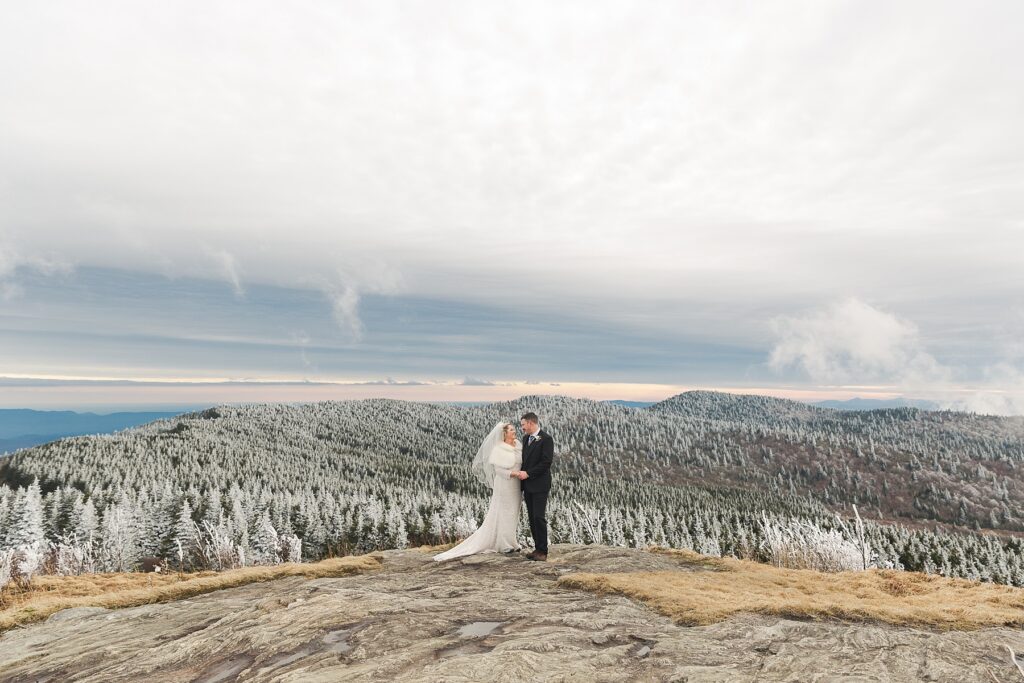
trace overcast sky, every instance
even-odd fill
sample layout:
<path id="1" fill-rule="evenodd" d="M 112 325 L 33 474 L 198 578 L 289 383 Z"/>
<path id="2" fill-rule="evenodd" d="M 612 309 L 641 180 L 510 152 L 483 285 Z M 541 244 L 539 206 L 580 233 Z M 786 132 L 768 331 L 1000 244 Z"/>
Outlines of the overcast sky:
<path id="1" fill-rule="evenodd" d="M 661 398 L 683 388 L 731 388 L 799 397 L 903 395 L 938 399 L 992 412 L 1024 412 L 1024 4 L 1017 2 L 684 3 L 584 2 L 17 3 L 0 0 L 0 375 L 0 405 L 14 407 L 322 398 L 365 394 L 472 400 L 544 390 L 608 398 Z M 177 380 L 308 381 L 299 385 L 176 385 Z M 61 380 L 160 380 L 153 384 L 60 384 Z"/>

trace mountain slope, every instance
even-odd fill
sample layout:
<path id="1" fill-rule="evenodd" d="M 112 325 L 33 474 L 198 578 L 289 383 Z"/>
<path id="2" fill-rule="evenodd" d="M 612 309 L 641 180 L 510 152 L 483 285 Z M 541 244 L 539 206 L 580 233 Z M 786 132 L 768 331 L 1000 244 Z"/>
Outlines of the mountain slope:
<path id="1" fill-rule="evenodd" d="M 782 420 L 807 420 L 825 413 L 823 409 L 804 403 L 770 396 L 736 394 L 699 390 L 682 393 L 650 406 L 650 411 L 674 414 L 696 419 L 723 421 L 739 421 L 776 422 Z"/>
<path id="2" fill-rule="evenodd" d="M 810 493 L 828 504 L 856 503 L 880 516 L 935 521 L 968 527 L 1024 530 L 1024 485 L 1019 471 L 1024 462 L 1024 418 L 902 408 L 867 411 L 838 411 L 770 397 L 730 395 L 711 392 L 687 392 L 650 407 L 649 411 L 673 415 L 697 434 L 710 430 L 702 449 L 713 461 L 691 458 L 688 465 L 700 465 L 706 480 L 736 484 L 760 482 L 775 489 Z"/>
<path id="3" fill-rule="evenodd" d="M 215 478 L 223 483 L 255 464 L 279 482 L 298 476 L 283 463 L 303 461 L 309 476 L 333 479 L 332 470 L 342 463 L 358 476 L 369 476 L 368 458 L 386 457 L 385 468 L 418 467 L 427 484 L 458 492 L 477 491 L 476 484 L 452 476 L 452 468 L 464 469 L 480 438 L 498 418 L 515 421 L 526 409 L 538 412 L 557 443 L 560 471 L 571 482 L 582 476 L 670 485 L 725 486 L 786 495 L 811 495 L 829 505 L 857 504 L 873 516 L 935 521 L 967 527 L 1024 531 L 1024 418 L 1008 418 L 907 408 L 859 412 L 833 411 L 779 398 L 690 391 L 646 408 L 635 409 L 604 402 L 553 396 L 527 396 L 511 401 L 468 407 L 389 400 L 333 401 L 300 405 L 261 404 L 213 409 L 160 420 L 113 435 L 77 437 L 30 449 L 5 460 L 0 480 L 22 485 L 39 476 L 49 488 L 74 481 L 103 488 L 119 483 L 137 488 L 147 482 L 166 480 L 202 488 Z M 95 448 L 109 453 L 109 461 L 99 464 L 89 455 Z M 145 472 L 131 466 L 142 458 L 148 463 Z"/>
<path id="4" fill-rule="evenodd" d="M 549 515 L 554 540 L 630 545 L 657 542 L 713 554 L 758 554 L 763 513 L 837 527 L 833 510 L 848 518 L 855 503 L 866 517 L 930 525 L 937 522 L 972 530 L 1024 531 L 1024 483 L 1017 474 L 1024 458 L 1021 419 L 902 409 L 853 413 L 824 409 L 779 399 L 690 392 L 648 408 L 633 408 L 602 402 L 554 396 L 531 396 L 477 407 L 384 400 L 225 406 L 160 420 L 111 435 L 75 437 L 28 449 L 0 461 L 0 483 L 24 487 L 38 477 L 48 495 L 47 524 L 52 533 L 75 526 L 83 494 L 99 508 L 115 504 L 134 511 L 156 535 L 139 552 L 166 552 L 183 505 L 194 519 L 231 520 L 238 543 L 245 544 L 258 534 L 264 513 L 277 530 L 301 535 L 309 559 L 328 553 L 367 551 L 404 539 L 414 544 L 463 533 L 486 511 L 486 492 L 467 468 L 481 437 L 500 419 L 515 421 L 525 410 L 536 410 L 556 442 L 555 488 Z M 1024 584 L 1024 559 L 1018 540 L 972 535 L 929 535 L 922 531 L 869 525 L 868 534 L 880 563 Z M 0 517 L 6 513 L 0 486 Z"/>

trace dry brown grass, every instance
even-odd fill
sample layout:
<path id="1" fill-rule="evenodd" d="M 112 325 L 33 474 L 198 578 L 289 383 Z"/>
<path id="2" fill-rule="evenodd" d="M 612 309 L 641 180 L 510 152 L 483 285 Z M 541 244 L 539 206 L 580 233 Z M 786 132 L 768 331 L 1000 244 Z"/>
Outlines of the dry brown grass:
<path id="1" fill-rule="evenodd" d="M 294 576 L 313 578 L 344 576 L 380 568 L 380 562 L 370 554 L 326 559 L 315 563 L 289 563 L 277 565 L 248 567 L 220 572 L 206 571 L 180 574 L 130 573 L 107 573 L 72 576 L 41 575 L 34 578 L 28 591 L 6 589 L 0 593 L 0 631 L 41 620 L 60 610 L 73 607 L 95 606 L 113 609 L 181 599 L 226 588 Z"/>
<path id="2" fill-rule="evenodd" d="M 415 548 L 417 551 L 426 553 L 435 554 L 449 549 L 457 545 L 459 541 L 449 543 L 434 545 L 421 545 Z"/>
<path id="3" fill-rule="evenodd" d="M 560 577 L 559 586 L 622 594 L 642 601 L 683 625 L 705 625 L 715 623 L 741 611 L 804 619 L 834 619 L 862 622 L 866 621 L 947 630 L 971 630 L 984 627 L 1024 625 L 1024 589 L 918 573 L 888 570 L 830 573 L 779 568 L 755 562 L 725 558 L 707 558 L 688 551 L 657 550 L 712 571 L 667 571 L 602 574 L 578 573 Z"/>

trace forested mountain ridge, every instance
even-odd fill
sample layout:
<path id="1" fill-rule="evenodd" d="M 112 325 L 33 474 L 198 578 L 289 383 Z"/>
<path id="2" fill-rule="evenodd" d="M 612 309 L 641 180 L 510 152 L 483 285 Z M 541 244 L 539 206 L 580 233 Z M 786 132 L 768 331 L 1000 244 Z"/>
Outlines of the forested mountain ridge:
<path id="1" fill-rule="evenodd" d="M 828 504 L 856 503 L 882 517 L 929 520 L 978 529 L 1024 530 L 1024 470 L 1024 417 L 1002 417 L 950 411 L 927 411 L 914 408 L 897 408 L 868 411 L 845 411 L 823 408 L 778 398 L 697 391 L 684 393 L 652 406 L 649 410 L 674 414 L 699 433 L 706 429 L 718 436 L 705 439 L 703 451 L 712 458 L 690 457 L 688 465 L 699 467 L 703 481 L 737 484 L 756 481 L 776 489 L 810 493 Z"/>
<path id="2" fill-rule="evenodd" d="M 549 513 L 553 540 L 631 545 L 655 542 L 716 554 L 751 555 L 759 545 L 762 510 L 776 518 L 808 520 L 830 528 L 838 523 L 828 506 L 848 517 L 850 502 L 873 515 L 955 523 L 971 528 L 1024 529 L 1020 508 L 1024 495 L 1018 473 L 1024 454 L 1021 419 L 901 409 L 849 413 L 766 397 L 689 392 L 644 409 L 556 396 L 525 396 L 513 401 L 466 407 L 385 399 L 223 406 L 160 420 L 115 434 L 69 438 L 16 453 L 0 465 L 0 529 L 18 507 L 9 490 L 38 479 L 46 496 L 45 524 L 48 536 L 97 525 L 96 510 L 122 509 L 135 530 L 129 556 L 168 552 L 189 518 L 225 525 L 242 548 L 269 532 L 299 535 L 307 558 L 460 536 L 473 527 L 486 510 L 486 492 L 469 473 L 469 463 L 483 435 L 500 419 L 515 421 L 526 410 L 536 411 L 556 441 L 555 488 Z M 1018 540 L 931 533 L 871 524 L 868 532 L 879 563 L 1024 584 L 1024 562 Z M 127 533 L 117 526 L 108 535 Z"/>
<path id="3" fill-rule="evenodd" d="M 468 462 L 481 435 L 499 418 L 514 420 L 527 409 L 539 412 L 561 455 L 559 469 L 633 480 L 759 488 L 786 494 L 811 494 L 828 504 L 856 503 L 873 516 L 928 520 L 969 527 L 1024 531 L 1024 479 L 1019 475 L 1024 459 L 1024 419 L 902 408 L 873 411 L 839 411 L 771 397 L 692 390 L 643 409 L 567 397 L 528 396 L 512 401 L 470 407 L 409 403 L 395 400 L 329 401 L 311 405 L 251 405 L 238 408 L 221 407 L 157 421 L 119 434 L 74 438 L 38 447 L 13 457 L 0 475 L 9 484 L 25 483 L 38 475 L 47 487 L 78 481 L 105 486 L 118 481 L 137 488 L 141 483 L 116 457 L 102 464 L 87 456 L 96 446 L 99 455 L 122 443 L 158 469 L 141 476 L 204 487 L 203 472 L 209 469 L 218 442 L 228 456 L 244 460 L 246 445 L 259 440 L 265 448 L 289 450 L 310 445 L 427 456 L 422 466 L 444 490 L 466 491 L 463 477 L 450 477 L 443 469 Z M 175 453 L 165 447 L 198 428 L 203 441 L 192 453 Z M 106 472 L 99 480 L 83 474 L 82 467 Z M 347 465 L 366 475 L 366 462 Z"/>

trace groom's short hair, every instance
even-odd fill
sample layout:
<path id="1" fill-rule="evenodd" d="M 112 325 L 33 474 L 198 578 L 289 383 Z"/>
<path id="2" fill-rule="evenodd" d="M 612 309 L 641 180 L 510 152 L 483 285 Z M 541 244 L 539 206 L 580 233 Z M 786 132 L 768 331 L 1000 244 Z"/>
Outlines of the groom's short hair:
<path id="1" fill-rule="evenodd" d="M 535 413 L 531 412 L 527 412 L 521 416 L 521 419 L 524 420 L 535 423 L 539 423 L 539 418 Z"/>

